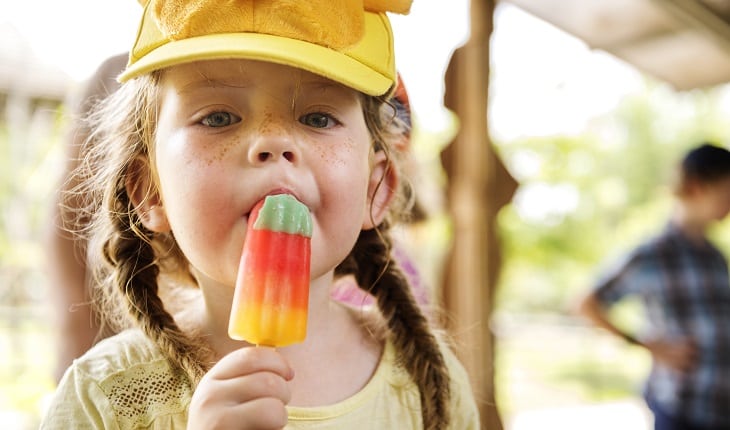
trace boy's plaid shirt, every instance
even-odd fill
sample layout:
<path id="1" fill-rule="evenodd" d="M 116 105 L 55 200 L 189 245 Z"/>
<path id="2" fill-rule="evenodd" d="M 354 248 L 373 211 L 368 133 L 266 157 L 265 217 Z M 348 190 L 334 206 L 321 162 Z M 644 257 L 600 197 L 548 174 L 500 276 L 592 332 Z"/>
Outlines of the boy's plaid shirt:
<path id="1" fill-rule="evenodd" d="M 635 295 L 641 298 L 646 310 L 647 326 L 646 338 L 662 338 L 667 339 L 687 337 L 694 339 L 698 349 L 697 364 L 691 372 L 683 375 L 655 362 L 645 388 L 645 394 L 667 412 L 696 424 L 716 428 L 730 428 L 730 282 L 727 263 L 723 254 L 707 240 L 702 243 L 694 242 L 671 224 L 660 234 L 632 251 L 622 263 L 606 274 L 596 285 L 598 300 L 608 306 L 628 295 Z"/>

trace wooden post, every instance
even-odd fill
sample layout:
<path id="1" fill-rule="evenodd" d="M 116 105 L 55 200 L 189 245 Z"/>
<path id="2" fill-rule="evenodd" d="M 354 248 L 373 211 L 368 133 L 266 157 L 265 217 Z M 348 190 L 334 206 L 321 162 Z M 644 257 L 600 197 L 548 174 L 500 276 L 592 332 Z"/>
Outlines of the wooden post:
<path id="1" fill-rule="evenodd" d="M 480 409 L 482 429 L 499 430 L 503 427 L 495 401 L 494 378 L 494 339 L 489 327 L 493 306 L 493 299 L 499 267 L 499 247 L 495 231 L 496 216 L 500 208 L 511 200 L 516 184 L 494 153 L 488 136 L 487 111 L 489 73 L 489 40 L 492 32 L 495 0 L 471 0 L 471 36 L 467 43 L 453 54 L 446 76 L 445 105 L 459 116 L 460 126 L 459 131 L 453 142 L 442 152 L 442 161 L 448 178 L 447 199 L 453 227 L 453 241 L 444 272 L 444 283 L 441 289 L 448 319 L 445 323 L 457 343 L 456 352 L 470 375 L 472 386 Z"/>

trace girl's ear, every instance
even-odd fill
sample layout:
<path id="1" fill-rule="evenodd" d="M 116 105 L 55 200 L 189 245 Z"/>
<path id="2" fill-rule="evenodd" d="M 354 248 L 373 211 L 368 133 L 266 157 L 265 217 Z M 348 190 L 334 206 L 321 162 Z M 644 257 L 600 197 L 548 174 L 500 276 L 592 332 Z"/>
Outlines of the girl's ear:
<path id="1" fill-rule="evenodd" d="M 379 225 L 383 220 L 387 213 L 389 205 L 395 195 L 399 179 L 397 173 L 388 159 L 386 154 L 383 150 L 375 152 L 368 187 L 368 209 L 365 214 L 362 227 L 363 230 L 369 230 Z"/>
<path id="2" fill-rule="evenodd" d="M 147 159 L 141 157 L 137 157 L 128 168 L 125 186 L 128 195 L 134 207 L 134 210 L 143 224 L 148 230 L 159 233 L 165 233 L 170 231 L 170 225 L 168 220 L 158 191 L 152 179 L 152 172 Z"/>

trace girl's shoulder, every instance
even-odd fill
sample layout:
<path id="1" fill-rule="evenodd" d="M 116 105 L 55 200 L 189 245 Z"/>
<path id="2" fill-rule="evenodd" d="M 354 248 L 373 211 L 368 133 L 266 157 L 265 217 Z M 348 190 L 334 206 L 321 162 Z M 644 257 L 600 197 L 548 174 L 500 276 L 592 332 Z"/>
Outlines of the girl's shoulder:
<path id="1" fill-rule="evenodd" d="M 396 349 L 390 338 L 387 338 L 377 368 L 367 384 L 355 395 L 335 404 L 318 407 L 287 407 L 289 414 L 289 429 L 309 428 L 334 429 L 347 428 L 353 430 L 364 428 L 423 428 L 420 407 L 420 390 L 401 363 Z M 450 406 L 451 416 L 450 429 L 475 430 L 479 428 L 479 415 L 467 374 L 457 358 L 445 343 L 440 344 L 451 379 L 451 399 Z"/>
<path id="2" fill-rule="evenodd" d="M 123 407 L 131 400 L 129 392 L 134 392 L 135 400 L 145 399 L 154 403 L 173 401 L 193 395 L 189 381 L 182 371 L 173 368 L 158 346 L 139 329 L 129 329 L 101 341 L 80 358 L 76 360 L 72 366 L 79 377 L 94 381 L 111 401 L 118 406 Z"/>
<path id="3" fill-rule="evenodd" d="M 394 386 L 406 387 L 412 382 L 410 376 L 399 360 L 398 353 L 394 345 L 385 321 L 380 313 L 373 308 L 369 308 L 370 312 L 366 311 L 361 308 L 354 313 L 360 324 L 374 340 L 384 346 L 380 362 L 376 374 L 380 376 Z M 458 346 L 454 344 L 446 333 L 436 330 L 437 341 L 451 379 L 451 389 L 454 399 L 457 403 L 466 402 L 465 407 L 470 410 L 474 404 L 470 378 L 462 363 L 454 352 Z M 414 384 L 411 388 L 417 390 Z"/>
<path id="4" fill-rule="evenodd" d="M 99 379 L 105 379 L 114 374 L 125 371 L 131 368 L 167 361 L 155 343 L 151 340 L 139 329 L 128 329 L 101 341 L 79 358 L 75 360 L 72 366 L 77 370 Z"/>
<path id="5" fill-rule="evenodd" d="M 451 414 L 449 428 L 476 430 L 480 428 L 480 421 L 478 408 L 470 380 L 470 376 L 450 345 L 445 340 L 439 340 L 439 344 L 447 367 L 449 371 L 450 379 L 451 398 L 450 402 Z"/>
<path id="6" fill-rule="evenodd" d="M 76 359 L 66 372 L 54 395 L 47 417 L 54 417 L 48 420 L 62 426 L 46 428 L 68 428 L 105 427 L 107 422 L 114 422 L 122 428 L 146 427 L 161 419 L 174 428 L 174 423 L 184 423 L 187 407 L 192 396 L 192 389 L 187 376 L 172 367 L 157 346 L 138 329 L 130 329 L 101 341 L 80 358 Z"/>

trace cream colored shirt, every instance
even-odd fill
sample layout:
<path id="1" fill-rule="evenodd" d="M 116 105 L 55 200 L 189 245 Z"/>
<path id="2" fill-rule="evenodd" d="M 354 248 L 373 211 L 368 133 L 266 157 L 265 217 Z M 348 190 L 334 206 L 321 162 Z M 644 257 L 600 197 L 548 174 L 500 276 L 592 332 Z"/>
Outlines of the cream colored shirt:
<path id="1" fill-rule="evenodd" d="M 174 371 L 155 344 L 139 330 L 128 330 L 101 342 L 81 358 L 75 360 L 62 379 L 41 425 L 41 430 L 62 429 L 186 429 L 187 411 L 193 393 L 189 381 L 182 373 Z M 394 346 L 388 342 L 381 360 L 372 378 L 360 392 L 343 401 L 332 405 L 308 408 L 288 407 L 289 422 L 286 428 L 291 430 L 306 429 L 422 429 L 419 391 L 405 370 L 395 364 Z M 479 429 L 478 412 L 465 371 L 449 349 L 442 348 L 452 378 L 451 429 Z"/>

